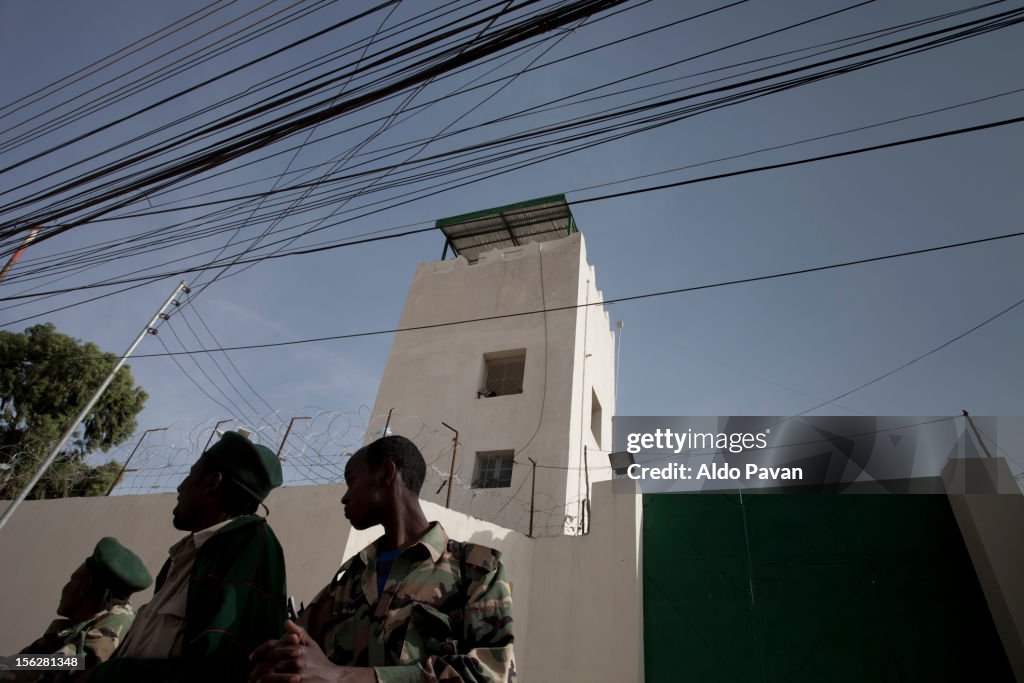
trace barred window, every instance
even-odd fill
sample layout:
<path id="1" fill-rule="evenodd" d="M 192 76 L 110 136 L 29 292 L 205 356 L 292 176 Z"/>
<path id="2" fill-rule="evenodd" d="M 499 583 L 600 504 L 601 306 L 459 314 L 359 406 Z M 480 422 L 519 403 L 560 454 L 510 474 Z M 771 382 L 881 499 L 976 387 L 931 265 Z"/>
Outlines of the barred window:
<path id="1" fill-rule="evenodd" d="M 511 486 L 514 453 L 511 449 L 501 451 L 490 451 L 476 452 L 476 463 L 473 481 L 473 488 L 505 488 Z"/>
<path id="2" fill-rule="evenodd" d="M 479 392 L 478 397 L 482 398 L 522 393 L 525 367 L 525 349 L 488 354 L 484 355 L 485 369 L 484 388 Z"/>

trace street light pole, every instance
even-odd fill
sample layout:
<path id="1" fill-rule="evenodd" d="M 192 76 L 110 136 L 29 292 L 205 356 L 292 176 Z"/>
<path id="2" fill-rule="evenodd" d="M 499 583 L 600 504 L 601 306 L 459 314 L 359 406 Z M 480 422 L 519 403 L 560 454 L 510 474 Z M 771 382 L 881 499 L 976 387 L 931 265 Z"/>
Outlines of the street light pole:
<path id="1" fill-rule="evenodd" d="M 156 334 L 155 324 L 164 314 L 165 309 L 175 301 L 180 292 L 187 290 L 186 283 L 182 280 L 155 314 L 120 358 L 89 400 L 76 416 L 40 466 L 26 485 L 16 498 L 8 507 L 0 518 L 0 529 L 2 529 L 57 457 L 80 424 L 90 412 L 114 378 L 116 374 L 141 342 L 146 334 Z"/>

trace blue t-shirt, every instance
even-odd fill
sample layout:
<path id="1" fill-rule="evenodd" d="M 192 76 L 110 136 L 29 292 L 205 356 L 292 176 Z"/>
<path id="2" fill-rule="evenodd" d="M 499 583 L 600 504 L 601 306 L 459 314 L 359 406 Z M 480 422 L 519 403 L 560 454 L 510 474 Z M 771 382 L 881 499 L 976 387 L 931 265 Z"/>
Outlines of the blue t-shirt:
<path id="1" fill-rule="evenodd" d="M 392 551 L 379 551 L 377 555 L 376 564 L 377 579 L 378 595 L 382 595 L 390 570 L 394 562 L 399 556 L 403 549 L 400 548 Z"/>

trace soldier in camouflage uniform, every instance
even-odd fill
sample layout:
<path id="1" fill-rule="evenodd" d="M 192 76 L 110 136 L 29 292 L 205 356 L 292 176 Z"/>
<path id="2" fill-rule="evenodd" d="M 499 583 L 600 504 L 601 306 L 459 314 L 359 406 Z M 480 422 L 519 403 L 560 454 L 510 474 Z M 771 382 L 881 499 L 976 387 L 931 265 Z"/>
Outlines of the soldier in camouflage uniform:
<path id="1" fill-rule="evenodd" d="M 84 658 L 87 671 L 109 658 L 132 624 L 136 615 L 128 601 L 131 594 L 147 587 L 152 583 L 152 578 L 139 558 L 112 537 L 105 537 L 98 542 L 92 555 L 76 569 L 62 591 L 57 613 L 65 618 L 54 620 L 43 635 L 19 654 L 79 656 Z M 22 683 L 48 683 L 64 677 L 60 672 L 7 672 L 1 680 Z"/>
<path id="2" fill-rule="evenodd" d="M 387 683 L 450 681 L 494 682 L 515 680 L 510 588 L 498 550 L 450 540 L 439 522 L 428 523 L 417 498 L 426 472 L 422 456 L 411 440 L 389 435 L 358 451 L 344 468 L 348 490 L 342 500 L 346 516 L 357 530 L 383 524 L 385 535 L 346 562 L 300 617 L 299 624 L 285 622 L 286 636 L 257 648 L 252 657 L 258 664 L 249 681 L 255 683 L 314 683 L 322 681 L 359 681 Z"/>

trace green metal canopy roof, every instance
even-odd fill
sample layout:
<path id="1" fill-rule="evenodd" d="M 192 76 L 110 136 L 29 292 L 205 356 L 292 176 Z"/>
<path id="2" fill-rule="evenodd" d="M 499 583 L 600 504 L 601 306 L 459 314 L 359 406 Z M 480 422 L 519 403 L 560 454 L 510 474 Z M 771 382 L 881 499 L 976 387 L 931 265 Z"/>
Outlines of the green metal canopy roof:
<path id="1" fill-rule="evenodd" d="M 578 230 L 564 195 L 555 195 L 438 220 L 435 226 L 444 233 L 446 238 L 444 258 L 449 247 L 458 255 L 464 256 L 470 263 L 474 263 L 487 251 L 517 246 L 530 242 L 543 242 L 562 238 Z"/>

